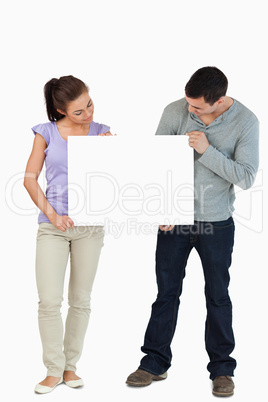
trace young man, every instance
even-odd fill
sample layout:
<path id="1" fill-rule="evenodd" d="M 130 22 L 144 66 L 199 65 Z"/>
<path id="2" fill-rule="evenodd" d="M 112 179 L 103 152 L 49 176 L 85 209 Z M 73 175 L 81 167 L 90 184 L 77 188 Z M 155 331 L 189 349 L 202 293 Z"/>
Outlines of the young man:
<path id="1" fill-rule="evenodd" d="M 152 307 L 151 317 L 145 335 L 144 344 L 141 349 L 146 355 L 142 358 L 139 368 L 127 378 L 127 384 L 134 386 L 147 386 L 154 380 L 164 380 L 167 376 L 167 371 L 171 365 L 172 356 L 170 347 L 175 330 L 182 286 L 187 260 L 192 248 L 196 248 L 201 260 L 204 272 L 207 314 L 205 340 L 209 361 L 207 368 L 213 381 L 213 394 L 217 396 L 231 396 L 235 387 L 232 378 L 236 364 L 235 359 L 230 356 L 235 346 L 232 324 L 232 304 L 228 293 L 229 279 L 229 270 L 234 240 L 233 204 L 235 199 L 234 184 L 244 189 L 251 187 L 258 169 L 258 121 L 255 115 L 238 101 L 226 95 L 228 83 L 226 76 L 216 67 L 204 67 L 194 73 L 185 87 L 185 98 L 172 103 L 165 108 L 156 133 L 158 135 L 187 135 L 189 139 L 189 146 L 194 149 L 195 197 L 194 225 L 186 226 L 159 226 L 156 254 L 156 272 L 158 288 L 157 298 Z"/>

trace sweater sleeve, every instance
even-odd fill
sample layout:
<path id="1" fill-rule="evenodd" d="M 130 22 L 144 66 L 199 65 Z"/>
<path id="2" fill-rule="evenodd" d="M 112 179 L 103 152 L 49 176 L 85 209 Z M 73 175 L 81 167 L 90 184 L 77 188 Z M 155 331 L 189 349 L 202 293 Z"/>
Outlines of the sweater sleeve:
<path id="1" fill-rule="evenodd" d="M 245 190 L 251 187 L 253 184 L 257 173 L 259 161 L 259 124 L 258 120 L 256 120 L 244 129 L 236 144 L 233 159 L 230 159 L 217 149 L 210 145 L 203 155 L 199 158 L 199 162 L 201 163 L 219 176 Z"/>

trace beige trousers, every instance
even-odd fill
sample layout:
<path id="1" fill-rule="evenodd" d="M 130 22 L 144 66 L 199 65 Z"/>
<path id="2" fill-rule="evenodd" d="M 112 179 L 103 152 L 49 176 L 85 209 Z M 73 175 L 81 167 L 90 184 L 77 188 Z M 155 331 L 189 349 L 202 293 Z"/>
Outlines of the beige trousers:
<path id="1" fill-rule="evenodd" d="M 47 375 L 61 377 L 64 370 L 76 371 L 76 364 L 81 356 L 84 339 L 89 320 L 91 292 L 103 243 L 104 231 L 102 226 L 77 226 L 62 232 L 49 223 L 40 223 L 37 235 L 36 252 L 36 278 L 39 297 L 39 308 L 38 313 L 39 327 L 43 349 L 43 360 L 47 370 Z M 69 308 L 64 332 L 60 309 L 63 298 L 64 278 L 69 255 L 70 253 L 70 273 L 68 297 Z"/>

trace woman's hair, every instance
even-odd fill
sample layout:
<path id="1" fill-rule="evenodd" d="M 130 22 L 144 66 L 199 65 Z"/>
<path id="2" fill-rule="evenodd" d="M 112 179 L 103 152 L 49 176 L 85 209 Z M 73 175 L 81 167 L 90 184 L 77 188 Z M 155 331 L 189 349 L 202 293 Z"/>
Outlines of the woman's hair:
<path id="1" fill-rule="evenodd" d="M 193 74 L 188 82 L 185 87 L 185 93 L 187 97 L 194 99 L 204 97 L 205 102 L 212 105 L 223 96 L 225 96 L 227 91 L 228 83 L 227 77 L 216 67 L 203 67 L 198 70 Z"/>
<path id="2" fill-rule="evenodd" d="M 57 78 L 53 78 L 46 83 L 44 87 L 44 93 L 48 118 L 51 121 L 58 121 L 65 116 L 56 110 L 59 109 L 66 113 L 66 108 L 68 103 L 76 99 L 86 91 L 90 90 L 85 83 L 79 79 L 70 75 L 68 76 L 63 76 L 58 79 Z"/>

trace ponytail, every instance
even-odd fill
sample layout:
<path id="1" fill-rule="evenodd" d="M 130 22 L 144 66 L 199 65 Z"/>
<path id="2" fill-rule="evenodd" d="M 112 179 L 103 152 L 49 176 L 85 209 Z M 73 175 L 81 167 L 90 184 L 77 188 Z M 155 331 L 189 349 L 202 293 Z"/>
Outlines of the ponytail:
<path id="1" fill-rule="evenodd" d="M 65 116 L 60 113 L 59 113 L 54 105 L 54 102 L 53 93 L 57 83 L 59 80 L 55 78 L 53 78 L 45 84 L 44 89 L 44 93 L 48 118 L 51 121 L 57 121 L 64 117 Z"/>
<path id="2" fill-rule="evenodd" d="M 65 76 L 58 78 L 53 78 L 46 83 L 44 87 L 44 94 L 46 105 L 47 114 L 50 121 L 57 121 L 63 118 L 65 116 L 56 110 L 59 109 L 65 112 L 68 103 L 76 99 L 83 93 L 89 90 L 86 84 L 82 81 L 70 75 L 69 76 Z"/>

